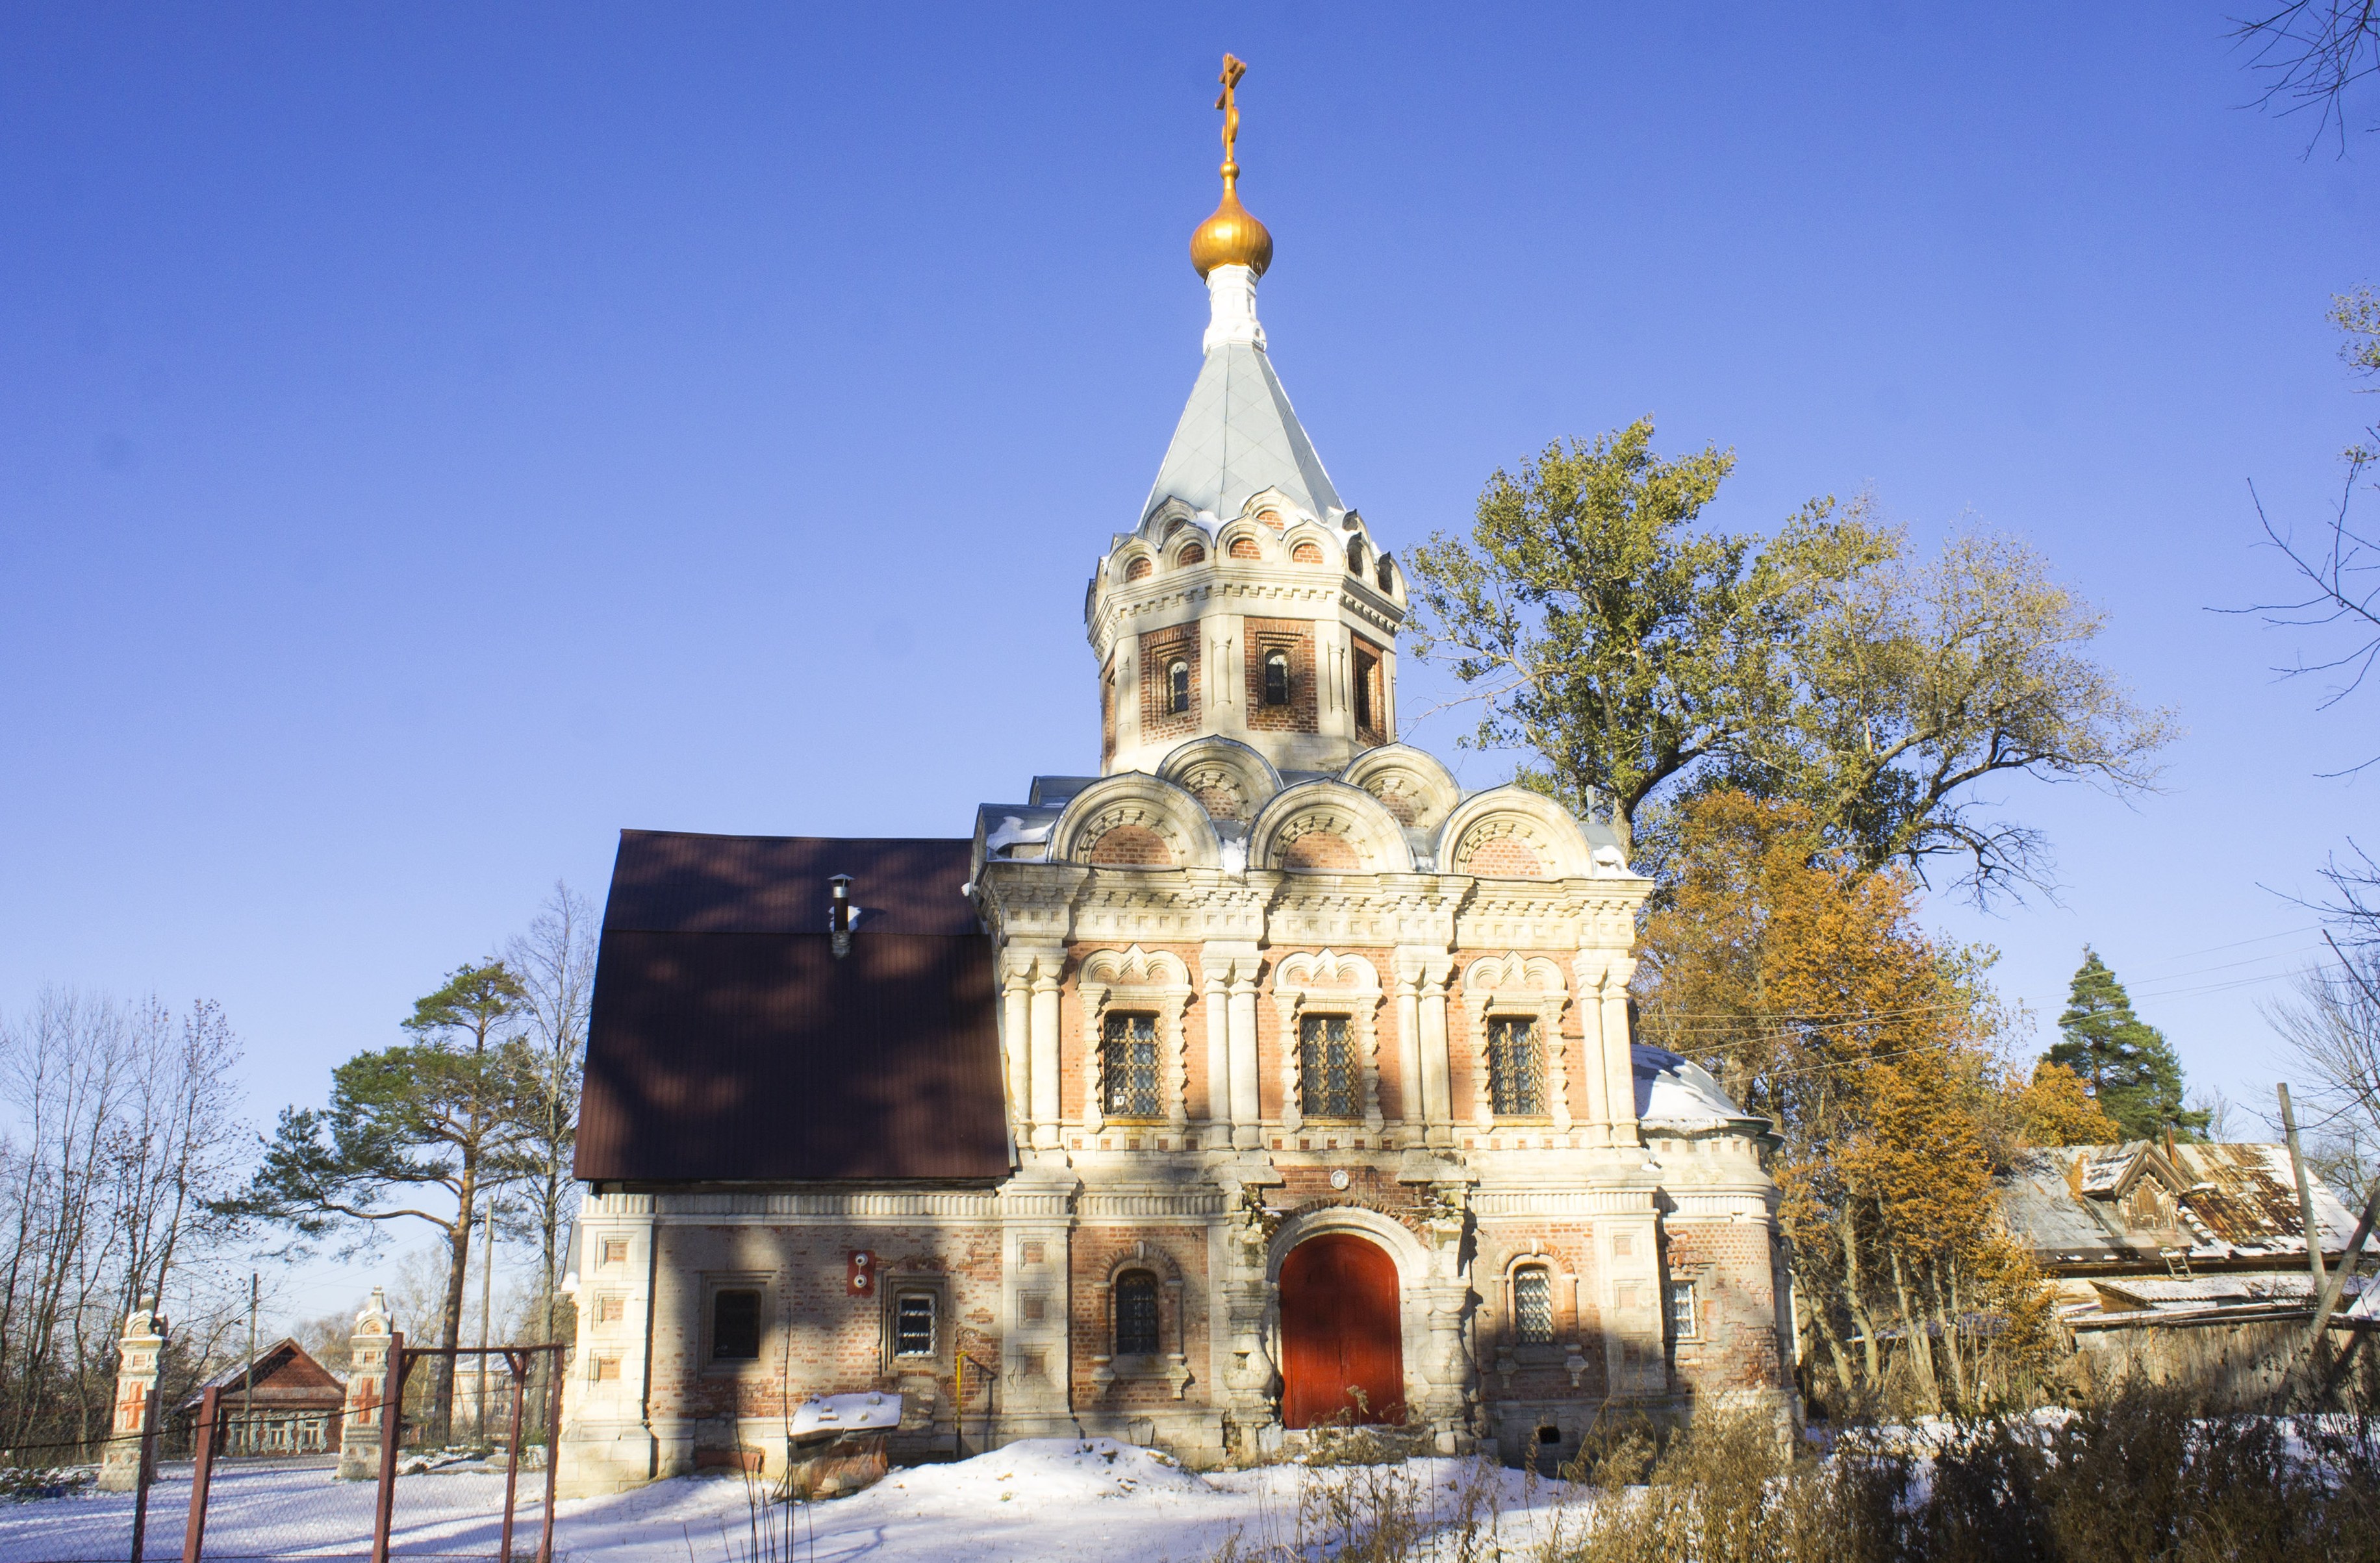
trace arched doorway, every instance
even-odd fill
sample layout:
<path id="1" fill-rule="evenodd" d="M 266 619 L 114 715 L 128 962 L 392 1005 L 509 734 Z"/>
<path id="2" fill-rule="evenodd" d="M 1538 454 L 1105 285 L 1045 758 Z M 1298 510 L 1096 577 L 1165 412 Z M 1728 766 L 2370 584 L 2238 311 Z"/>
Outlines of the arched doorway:
<path id="1" fill-rule="evenodd" d="M 1292 1249 L 1282 1261 L 1279 1282 L 1284 1425 L 1291 1428 L 1306 1427 L 1344 1414 L 1358 1422 L 1401 1422 L 1404 1412 L 1400 1286 L 1394 1263 L 1387 1253 L 1364 1238 L 1342 1232 L 1318 1234 Z"/>

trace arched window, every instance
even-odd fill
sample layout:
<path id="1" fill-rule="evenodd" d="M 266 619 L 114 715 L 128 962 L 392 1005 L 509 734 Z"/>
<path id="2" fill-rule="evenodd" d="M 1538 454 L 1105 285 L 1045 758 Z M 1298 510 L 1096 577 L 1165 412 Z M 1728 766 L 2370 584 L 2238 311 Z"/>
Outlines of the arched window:
<path id="1" fill-rule="evenodd" d="M 1554 1337 L 1554 1321 L 1550 1270 L 1543 1265 L 1528 1265 L 1517 1268 L 1513 1275 L 1513 1315 L 1516 1339 L 1521 1344 L 1549 1344 Z"/>
<path id="2" fill-rule="evenodd" d="M 1542 1052 L 1534 1018 L 1497 1017 L 1488 1022 L 1488 1059 L 1492 1109 L 1497 1116 L 1536 1116 L 1545 1112 Z"/>
<path id="3" fill-rule="evenodd" d="M 1190 709 L 1190 693 L 1189 668 L 1185 660 L 1177 660 L 1172 662 L 1167 672 L 1168 712 L 1176 715 L 1187 713 Z"/>
<path id="4" fill-rule="evenodd" d="M 1196 543 L 1191 543 L 1183 548 L 1178 557 L 1178 564 L 1185 566 L 1203 563 L 1206 557 L 1206 551 L 1203 546 Z"/>
<path id="5" fill-rule="evenodd" d="M 1318 564 L 1323 563 L 1323 554 L 1318 544 L 1310 540 L 1301 540 L 1293 548 L 1292 553 L 1293 561 L 1301 563 Z"/>
<path id="6" fill-rule="evenodd" d="M 1154 567 L 1152 562 L 1147 556 L 1139 556 L 1131 561 L 1125 571 L 1125 580 L 1130 581 L 1137 581 L 1150 576 Z"/>
<path id="7" fill-rule="evenodd" d="M 1267 653 L 1263 661 L 1263 685 L 1262 704 L 1268 707 L 1284 707 L 1291 703 L 1291 677 L 1290 658 L 1285 650 L 1275 649 Z"/>
<path id="8" fill-rule="evenodd" d="M 1161 1349 L 1158 1279 L 1148 1270 L 1131 1270 L 1119 1277 L 1114 1286 L 1114 1356 L 1156 1355 Z"/>
<path id="9" fill-rule="evenodd" d="M 1305 1015 L 1300 1017 L 1299 1057 L 1301 1111 L 1313 1117 L 1350 1119 L 1357 1117 L 1357 1081 L 1347 1016 Z"/>
<path id="10" fill-rule="evenodd" d="M 1378 558 L 1376 576 L 1378 589 L 1384 593 L 1392 591 L 1394 578 L 1390 556 L 1385 553 Z"/>
<path id="11" fill-rule="evenodd" d="M 1365 563 L 1365 544 L 1359 539 L 1349 539 L 1346 553 L 1348 573 L 1360 576 L 1363 573 Z"/>

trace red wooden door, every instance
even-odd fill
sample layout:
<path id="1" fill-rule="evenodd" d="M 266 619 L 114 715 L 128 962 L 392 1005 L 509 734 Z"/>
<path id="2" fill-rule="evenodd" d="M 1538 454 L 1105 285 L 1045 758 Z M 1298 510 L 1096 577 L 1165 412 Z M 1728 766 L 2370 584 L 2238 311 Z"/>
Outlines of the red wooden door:
<path id="1" fill-rule="evenodd" d="M 1280 1279 L 1281 1365 L 1284 1381 L 1282 1414 L 1285 1426 L 1300 1429 L 1347 1412 L 1359 1422 L 1395 1422 L 1402 1419 L 1401 1293 L 1393 1262 L 1384 1251 L 1364 1239 L 1347 1234 L 1324 1234 L 1299 1244 L 1284 1258 Z M 1350 1391 L 1361 1389 L 1362 1411 Z"/>

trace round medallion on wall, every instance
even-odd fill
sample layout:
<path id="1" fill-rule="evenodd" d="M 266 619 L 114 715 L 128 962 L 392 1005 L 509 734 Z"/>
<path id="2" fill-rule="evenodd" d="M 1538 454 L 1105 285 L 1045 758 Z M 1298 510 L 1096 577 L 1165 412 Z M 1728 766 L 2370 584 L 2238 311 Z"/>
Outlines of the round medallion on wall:
<path id="1" fill-rule="evenodd" d="M 1350 1177 L 1347 1171 L 1343 1169 L 1333 1170 L 1330 1177 L 1330 1183 L 1334 1190 L 1344 1191 L 1350 1186 Z"/>

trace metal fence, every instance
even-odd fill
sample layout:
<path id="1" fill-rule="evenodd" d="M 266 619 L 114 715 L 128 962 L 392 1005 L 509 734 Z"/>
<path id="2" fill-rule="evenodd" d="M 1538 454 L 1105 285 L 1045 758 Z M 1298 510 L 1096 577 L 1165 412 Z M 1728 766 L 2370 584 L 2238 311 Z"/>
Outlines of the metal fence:
<path id="1" fill-rule="evenodd" d="M 285 1410 L 242 1410 L 237 1390 L 210 1389 L 180 1429 L 161 1429 L 153 1396 L 144 1435 L 0 1449 L 0 1563 L 249 1563 L 254 1560 L 493 1558 L 500 1563 L 552 1563 L 553 1445 L 561 1419 L 562 1346 L 416 1349 L 392 1339 L 375 1464 L 370 1479 L 340 1480 L 338 1448 L 299 1448 Z M 489 1403 L 503 1414 L 495 1438 L 453 1439 L 457 1429 L 475 1436 L 492 1418 L 450 1416 L 437 1396 L 437 1375 L 421 1370 L 483 1357 L 491 1363 Z M 475 1371 L 461 1375 L 454 1403 L 476 1412 L 480 1385 Z M 174 1431 L 188 1437 L 188 1459 L 168 1458 Z M 129 1491 L 101 1490 L 102 1472 Z M 537 1409 L 545 1412 L 541 1428 L 528 1422 Z"/>

